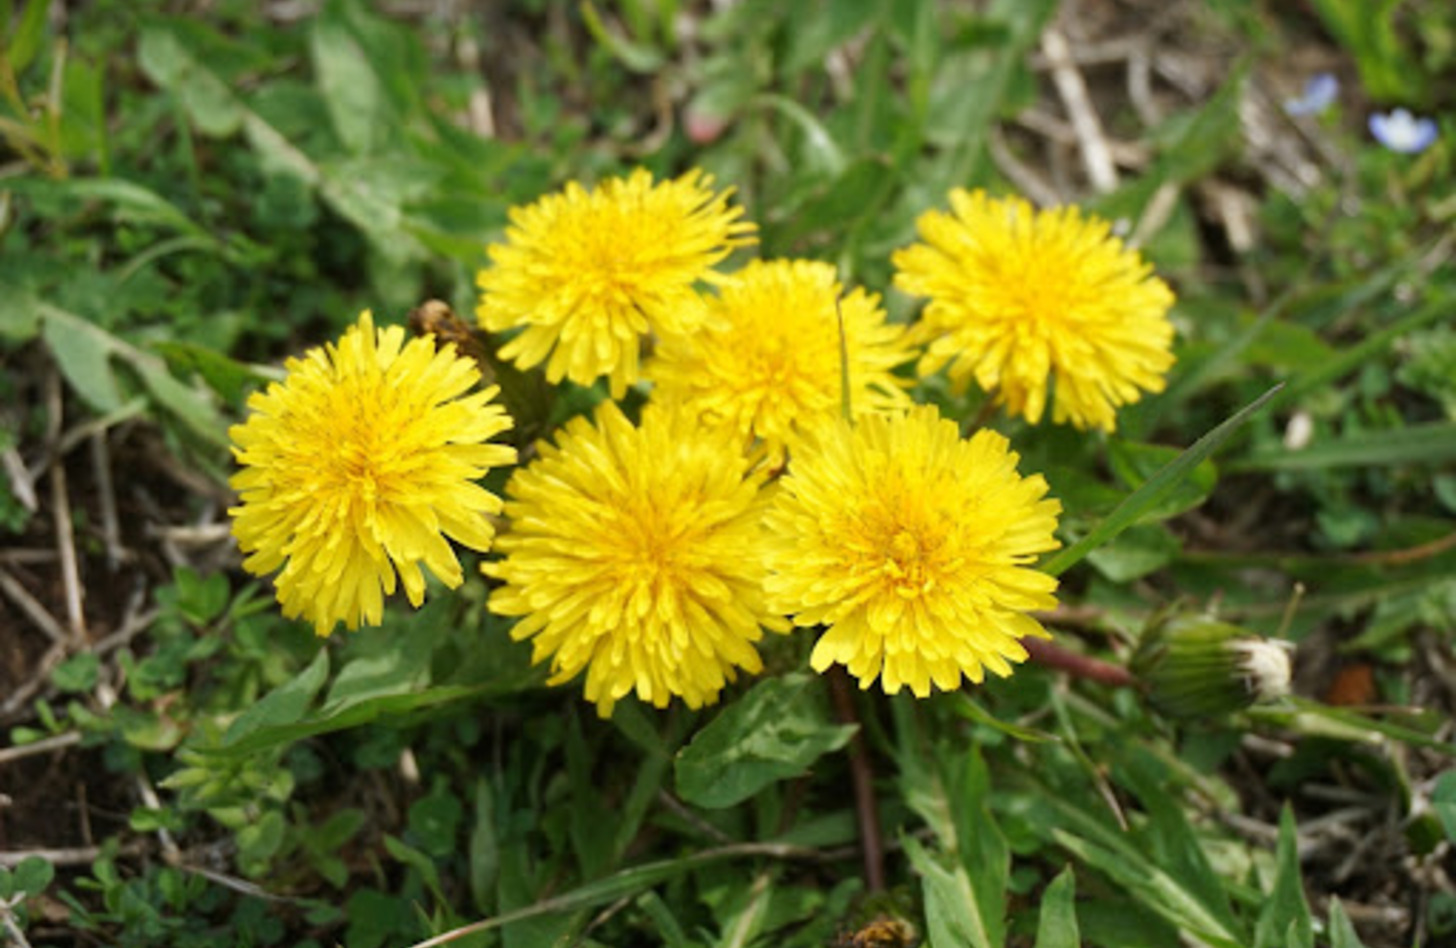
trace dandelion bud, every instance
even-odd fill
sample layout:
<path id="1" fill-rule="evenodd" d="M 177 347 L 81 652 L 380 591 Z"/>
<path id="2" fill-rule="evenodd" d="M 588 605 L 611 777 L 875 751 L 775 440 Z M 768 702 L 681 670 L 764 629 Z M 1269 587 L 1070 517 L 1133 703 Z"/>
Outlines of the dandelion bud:
<path id="1" fill-rule="evenodd" d="M 1245 629 L 1204 616 L 1183 616 L 1149 626 L 1133 658 L 1130 667 L 1142 684 L 1150 704 L 1162 714 L 1175 718 L 1211 717 L 1228 714 L 1248 707 L 1257 702 L 1274 700 L 1288 692 L 1291 672 L 1288 643 L 1259 637 Z"/>

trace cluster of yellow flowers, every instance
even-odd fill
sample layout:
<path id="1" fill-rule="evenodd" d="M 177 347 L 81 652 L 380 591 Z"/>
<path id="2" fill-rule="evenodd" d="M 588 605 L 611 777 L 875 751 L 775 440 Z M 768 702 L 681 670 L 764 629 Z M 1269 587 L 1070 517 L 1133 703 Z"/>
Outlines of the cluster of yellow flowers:
<path id="1" fill-rule="evenodd" d="M 1053 420 L 1112 431 L 1116 408 L 1160 389 L 1171 362 L 1170 289 L 1101 222 L 1068 208 L 1038 213 L 1024 201 L 955 190 L 949 214 L 931 210 L 917 222 L 922 241 L 894 254 L 896 287 L 930 301 L 911 327 L 889 322 L 878 295 L 844 288 L 831 265 L 804 260 L 756 260 L 729 274 L 716 269 L 735 249 L 755 242 L 755 228 L 704 173 L 656 183 L 645 169 L 587 190 L 576 183 L 514 212 L 480 279 L 479 324 L 490 332 L 514 332 L 498 354 L 524 370 L 544 364 L 547 379 L 590 385 L 605 377 L 614 400 L 644 380 L 652 387 L 637 425 L 611 400 L 560 428 L 508 482 L 505 503 L 475 483 L 491 468 L 517 463 L 513 448 L 486 443 L 512 425 L 473 363 L 451 345 L 375 327 L 367 312 L 339 343 L 288 362 L 288 378 L 251 397 L 249 419 L 232 429 L 241 503 L 230 511 L 248 570 L 260 575 L 282 568 L 276 586 L 285 615 L 306 617 L 321 635 L 378 621 L 398 576 L 414 606 L 424 598 L 422 565 L 452 589 L 464 579 L 447 539 L 501 555 L 480 568 L 498 584 L 488 600 L 562 683 L 585 671 L 585 693 L 604 717 L 628 693 L 662 708 L 676 695 L 695 708 L 714 701 L 738 671 L 760 671 L 762 632 L 822 626 L 810 663 L 820 672 L 839 662 L 863 685 L 922 695 L 1009 671 L 1028 656 L 1019 640 L 1047 634 L 1030 612 L 1053 607 L 1056 581 L 1032 564 L 1054 547 L 1059 506 L 1041 475 L 1021 476 L 1006 438 L 987 429 L 963 439 L 956 423 L 911 400 L 908 365 L 922 376 L 943 368 L 962 391 L 972 380 L 1012 414 L 1037 422 L 1051 400 Z M 506 527 L 496 539 L 491 518 L 503 513 Z"/>

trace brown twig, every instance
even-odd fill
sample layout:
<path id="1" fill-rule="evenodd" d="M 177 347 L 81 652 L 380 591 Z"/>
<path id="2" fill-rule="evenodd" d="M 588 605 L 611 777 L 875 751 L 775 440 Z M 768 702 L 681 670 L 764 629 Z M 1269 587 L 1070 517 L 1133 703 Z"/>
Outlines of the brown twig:
<path id="1" fill-rule="evenodd" d="M 85 618 L 82 603 L 82 594 L 64 461 L 58 454 L 50 470 L 52 493 L 52 512 L 62 577 L 69 630 L 72 641 L 78 644 L 85 642 Z M 63 408 L 63 400 L 59 375 L 53 371 L 47 378 L 46 398 L 51 426 L 59 430 Z"/>
<path id="2" fill-rule="evenodd" d="M 879 892 L 885 889 L 884 855 L 881 830 L 873 784 L 874 778 L 862 725 L 852 737 L 849 761 L 868 892 Z M 842 722 L 859 725 L 847 675 L 842 666 L 834 665 L 828 673 L 831 693 L 837 716 Z"/>
<path id="3" fill-rule="evenodd" d="M 34 697 L 47 683 L 50 672 L 61 663 L 68 654 L 68 648 L 62 644 L 53 645 L 43 657 L 29 679 L 24 683 L 13 690 L 0 705 L 0 720 L 6 719 Z"/>
<path id="4" fill-rule="evenodd" d="M 19 927 L 9 901 L 0 901 L 0 921 L 9 939 L 13 940 L 17 948 L 31 948 L 30 944 Z"/>
<path id="5" fill-rule="evenodd" d="M 0 568 L 0 591 L 28 617 L 34 625 L 55 643 L 64 646 L 68 640 L 67 633 L 58 620 L 15 579 L 7 570 Z"/>
<path id="6" fill-rule="evenodd" d="M 1138 680 L 1124 667 L 1070 651 L 1048 641 L 1028 638 L 1021 641 L 1032 660 L 1044 665 L 1065 671 L 1074 676 L 1117 687 L 1135 687 Z"/>
<path id="7" fill-rule="evenodd" d="M 125 553 L 121 540 L 119 520 L 116 503 L 107 435 L 103 432 L 96 432 L 89 440 L 92 464 L 97 484 L 96 494 L 100 513 L 101 525 L 108 568 L 115 571 L 122 561 Z"/>
<path id="8" fill-rule="evenodd" d="M 12 869 L 28 859 L 38 857 L 57 867 L 93 864 L 102 854 L 102 848 L 95 846 L 68 848 L 43 848 L 7 851 L 0 851 L 0 868 Z M 146 840 L 130 840 L 121 844 L 115 855 L 126 857 L 141 855 L 149 851 L 150 847 Z"/>
<path id="9" fill-rule="evenodd" d="M 6 764 L 26 757 L 64 749 L 80 743 L 83 735 L 77 731 L 71 731 L 34 741 L 27 744 L 0 749 L 0 764 Z"/>
<path id="10" fill-rule="evenodd" d="M 1065 36 L 1056 27 L 1049 27 L 1043 32 L 1041 41 L 1042 51 L 1050 67 L 1056 89 L 1069 114 L 1079 142 L 1085 169 L 1094 188 L 1099 192 L 1105 193 L 1117 188 L 1118 176 L 1101 125 L 1086 84 L 1072 57 L 1070 45 Z"/>

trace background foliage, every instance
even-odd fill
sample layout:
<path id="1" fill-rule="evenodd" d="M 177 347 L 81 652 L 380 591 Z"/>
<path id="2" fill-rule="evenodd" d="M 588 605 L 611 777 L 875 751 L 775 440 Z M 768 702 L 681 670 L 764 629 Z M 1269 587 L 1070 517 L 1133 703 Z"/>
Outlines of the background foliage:
<path id="1" fill-rule="evenodd" d="M 886 944 L 1126 946 L 1436 944 L 1455 933 L 1452 645 L 1456 592 L 1456 330 L 1452 330 L 1456 16 L 1442 0 L 1166 3 L 842 1 L 831 3 L 513 0 L 508 3 L 31 3 L 0 3 L 0 452 L 0 724 L 0 920 L 17 943 L 405 945 L 476 922 L 458 945 L 869 946 L 876 917 Z M 1064 543 L 1084 538 L 1187 447 L 1280 381 L 1284 386 L 1208 459 L 1185 455 L 1181 481 L 1063 575 L 1063 608 L 1047 620 L 1068 647 L 1121 664 L 1150 616 L 1217 606 L 1223 619 L 1298 643 L 1294 698 L 1225 720 L 1173 723 L 1149 709 L 1135 692 L 1031 665 L 1007 680 L 926 701 L 855 697 L 875 774 L 889 888 L 866 890 L 843 725 L 822 679 L 805 675 L 806 635 L 771 643 L 764 673 L 701 714 L 623 704 L 601 723 L 572 686 L 553 690 L 484 605 L 484 580 L 326 645 L 278 616 L 268 589 L 243 575 L 226 527 L 227 425 L 284 356 L 333 337 L 365 308 L 392 322 L 429 297 L 474 311 L 473 276 L 513 204 L 641 164 L 663 175 L 700 165 L 733 187 L 761 228 L 761 255 L 826 258 L 851 280 L 885 292 L 891 251 L 912 239 L 914 217 L 959 184 L 1082 204 L 1120 224 L 1177 290 L 1178 360 L 1167 391 L 1122 414 L 1115 437 L 998 422 L 1065 505 Z M 1446 118 L 1432 149 L 1400 156 L 1370 140 L 1365 115 L 1395 105 Z M 1054 37 L 1067 38 L 1114 173 L 1089 170 Z M 601 393 L 541 390 L 519 428 L 523 444 Z M 1327 114 L 1294 120 L 1281 107 L 1316 70 L 1337 73 L 1343 93 Z M 973 417 L 978 403 L 931 385 L 923 394 L 955 417 Z M 912 301 L 887 293 L 892 313 L 906 319 Z"/>

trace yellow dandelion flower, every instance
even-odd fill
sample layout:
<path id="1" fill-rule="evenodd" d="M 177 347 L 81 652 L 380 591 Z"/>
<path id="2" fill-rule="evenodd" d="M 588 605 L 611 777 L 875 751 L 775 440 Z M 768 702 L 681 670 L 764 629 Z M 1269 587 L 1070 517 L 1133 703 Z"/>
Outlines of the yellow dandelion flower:
<path id="1" fill-rule="evenodd" d="M 708 299 L 711 321 L 696 335 L 664 339 L 645 371 L 655 385 L 653 400 L 682 403 L 701 414 L 707 423 L 728 425 L 746 437 L 758 437 L 777 453 L 804 431 L 842 415 L 840 313 L 843 317 L 852 407 L 855 414 L 910 408 L 911 400 L 892 370 L 914 357 L 902 327 L 887 322 L 878 297 L 858 289 L 844 297 L 833 266 L 826 263 L 798 260 L 754 261 L 725 281 L 717 297 Z"/>
<path id="2" fill-rule="evenodd" d="M 925 376 L 948 364 L 951 382 L 962 390 L 973 376 L 983 391 L 994 392 L 1010 413 L 1038 423 L 1047 407 L 1049 378 L 1054 379 L 1053 421 L 1113 431 L 1117 407 L 1137 401 L 1143 392 L 1161 392 L 1174 358 L 1170 351 L 1174 331 L 1167 317 L 1174 295 L 1137 254 L 1112 235 L 1108 223 L 1069 207 L 1038 212 L 1021 198 L 998 199 L 956 188 L 950 195 L 952 214 L 929 210 L 916 222 L 923 241 L 893 254 L 897 288 L 929 298 L 918 332 L 929 346 L 918 370 Z"/>
<path id="3" fill-rule="evenodd" d="M 491 468 L 515 462 L 514 448 L 484 442 L 511 427 L 511 418 L 493 401 L 496 387 L 466 394 L 481 378 L 474 362 L 447 347 L 437 352 L 431 337 L 406 340 L 402 327 L 375 328 L 367 310 L 336 345 L 313 349 L 287 363 L 287 379 L 249 397 L 250 417 L 229 431 L 241 471 L 230 479 L 242 502 L 229 510 L 247 571 L 262 576 L 282 567 L 275 586 L 286 617 L 303 616 L 324 637 L 342 620 L 349 629 L 381 622 L 384 596 L 394 593 L 397 574 L 412 605 L 422 604 L 425 586 L 422 565 L 452 588 L 462 583 L 462 569 L 446 537 L 476 550 L 487 550 L 494 532 L 488 516 L 500 512 L 501 500 L 474 482 Z"/>
<path id="4" fill-rule="evenodd" d="M 551 657 L 552 684 L 564 683 L 586 668 L 585 696 L 608 718 L 616 701 L 634 690 L 640 699 L 662 708 L 677 694 L 693 709 L 714 701 L 737 669 L 758 672 L 762 664 L 754 645 L 764 627 L 787 632 L 787 623 L 764 610 L 760 475 L 752 473 L 736 438 L 725 429 L 704 429 L 692 414 L 649 406 L 635 428 L 614 403 L 606 402 L 591 420 L 578 416 L 558 432 L 555 446 L 542 442 L 538 459 L 515 473 L 507 487 L 508 528 L 496 542 L 505 559 L 481 565 L 483 572 L 504 582 L 490 597 L 489 607 L 498 614 L 522 617 L 511 632 L 517 640 L 533 637 L 534 661 Z"/>
<path id="5" fill-rule="evenodd" d="M 483 295 L 477 311 L 480 323 L 493 333 L 520 327 L 521 332 L 503 346 L 499 355 L 526 370 L 545 361 L 547 379 L 555 384 L 565 377 L 584 386 L 607 374 L 613 398 L 620 398 L 638 378 L 641 336 L 694 332 L 706 316 L 695 283 L 716 279 L 712 268 L 738 246 L 753 243 L 754 225 L 740 220 L 742 209 L 728 205 L 732 189 L 713 194 L 711 176 L 695 171 L 655 185 L 649 172 L 640 168 L 627 178 L 608 179 L 589 192 L 577 182 L 524 208 L 512 208 L 506 242 L 490 246 L 491 265 L 476 278 Z"/>
<path id="6" fill-rule="evenodd" d="M 963 676 L 980 683 L 985 668 L 1003 677 L 1028 656 L 1019 639 L 1047 634 L 1027 610 L 1053 608 L 1057 580 L 1030 567 L 1037 554 L 1054 549 L 1059 502 L 1044 498 L 1048 486 L 1042 476 L 1020 477 L 1005 437 L 986 429 L 963 441 L 955 424 L 927 405 L 902 415 L 868 415 L 851 428 L 845 420 L 821 429 L 799 447 L 767 515 L 769 576 L 765 584 L 770 609 L 792 615 L 797 626 L 826 626 L 810 657 L 817 672 L 839 662 L 867 688 L 879 677 L 885 692 L 893 694 L 906 684 L 919 698 L 928 695 L 932 683 L 944 691 L 958 687 Z"/>

